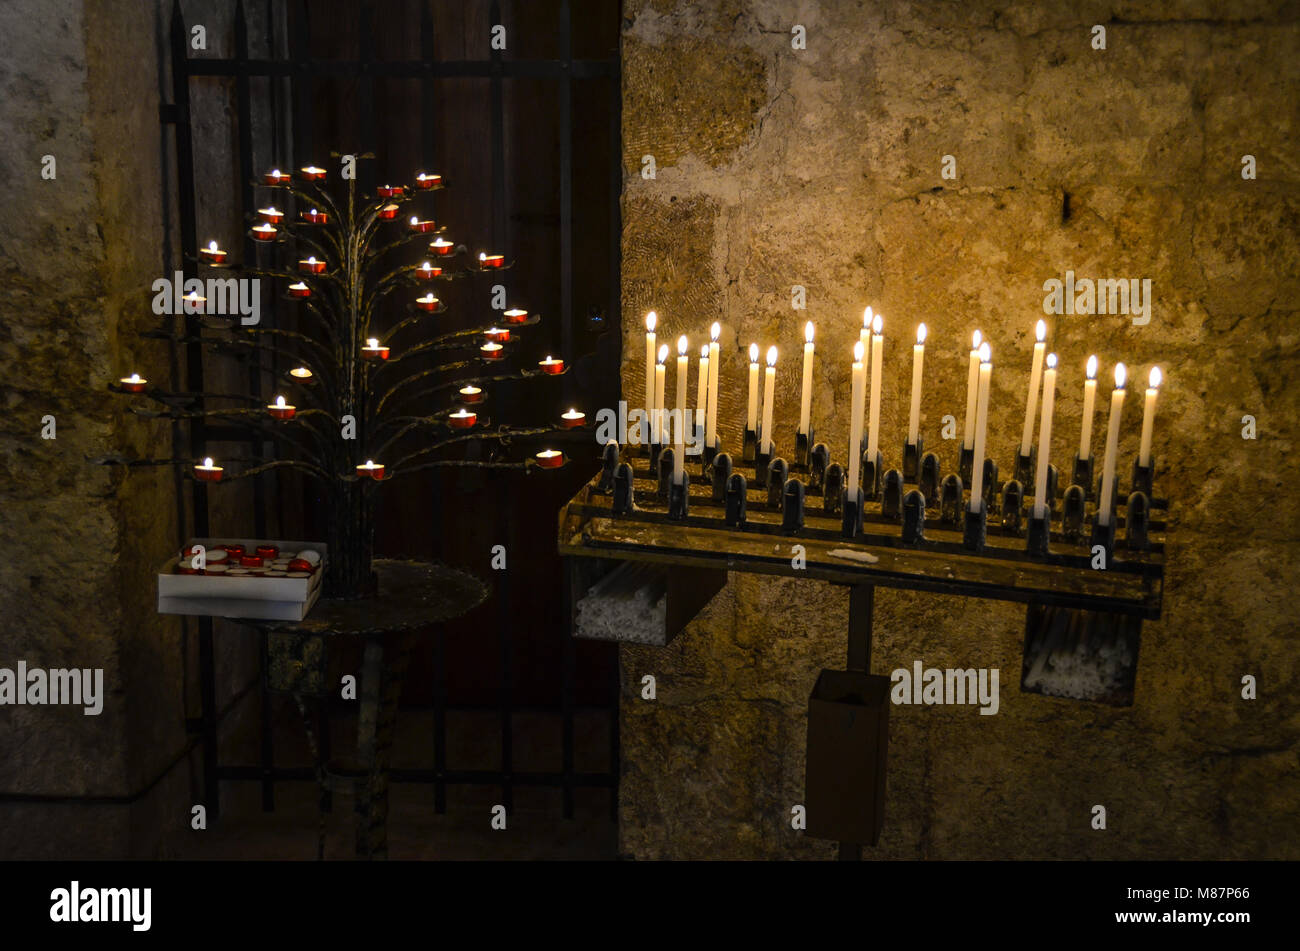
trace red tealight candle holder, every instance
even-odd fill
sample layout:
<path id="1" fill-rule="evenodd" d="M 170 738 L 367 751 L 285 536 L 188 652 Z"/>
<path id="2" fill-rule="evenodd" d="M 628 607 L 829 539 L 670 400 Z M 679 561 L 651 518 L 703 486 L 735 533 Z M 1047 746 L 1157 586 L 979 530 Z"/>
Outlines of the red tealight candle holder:
<path id="1" fill-rule="evenodd" d="M 319 210 L 314 208 L 301 213 L 301 217 L 307 223 L 321 225 L 328 223 L 328 214 Z"/>
<path id="2" fill-rule="evenodd" d="M 486 269 L 496 269 L 503 268 L 505 263 L 504 255 L 500 254 L 492 254 L 480 253 L 479 263 L 481 268 Z"/>
<path id="3" fill-rule="evenodd" d="M 483 401 L 483 389 L 472 385 L 468 385 L 459 389 L 459 395 L 462 402 L 469 403 L 477 403 Z"/>
<path id="4" fill-rule="evenodd" d="M 420 219 L 413 215 L 409 223 L 409 227 L 412 232 L 425 233 L 432 232 L 435 228 L 435 221 L 431 219 Z"/>
<path id="5" fill-rule="evenodd" d="M 326 268 L 326 262 L 322 260 L 318 260 L 313 256 L 305 260 L 299 260 L 298 265 L 299 271 L 311 274 L 323 274 Z"/>
<path id="6" fill-rule="evenodd" d="M 326 177 L 326 170 L 315 166 L 308 166 L 300 170 L 300 177 L 305 181 L 323 181 Z"/>
<path id="7" fill-rule="evenodd" d="M 119 383 L 123 390 L 130 393 L 140 393 L 144 391 L 148 381 L 139 376 L 138 373 L 134 373 L 129 377 L 120 379 Z"/>
<path id="8" fill-rule="evenodd" d="M 387 360 L 389 356 L 390 348 L 386 346 L 379 345 L 377 340 L 372 338 L 367 341 L 367 345 L 361 349 L 363 358 L 371 360 Z"/>
<path id="9" fill-rule="evenodd" d="M 490 342 L 505 343 L 509 341 L 510 337 L 510 330 L 503 328 L 496 328 L 494 327 L 484 331 L 485 339 Z"/>
<path id="10" fill-rule="evenodd" d="M 288 286 L 288 295 L 293 298 L 310 298 L 312 293 L 309 286 L 302 282 L 298 282 Z"/>
<path id="11" fill-rule="evenodd" d="M 548 449 L 537 453 L 534 457 L 538 465 L 543 468 L 559 468 L 563 466 L 565 461 L 563 453 L 558 450 L 552 450 Z"/>
<path id="12" fill-rule="evenodd" d="M 264 184 L 275 186 L 280 185 L 290 180 L 291 175 L 276 169 L 262 176 Z"/>
<path id="13" fill-rule="evenodd" d="M 586 414 L 575 409 L 572 409 L 561 415 L 562 427 L 566 429 L 572 429 L 581 427 L 585 424 Z"/>
<path id="14" fill-rule="evenodd" d="M 277 234 L 277 230 L 274 226 L 264 223 L 255 226 L 251 229 L 253 237 L 257 240 L 266 241 L 274 240 Z"/>
<path id="15" fill-rule="evenodd" d="M 477 414 L 471 410 L 461 409 L 449 414 L 447 418 L 450 427 L 460 429 L 467 429 L 471 428 L 475 425 L 477 418 Z"/>
<path id="16" fill-rule="evenodd" d="M 379 210 L 378 217 L 383 220 L 391 220 L 395 219 L 401 207 L 396 204 L 388 204 Z"/>
<path id="17" fill-rule="evenodd" d="M 213 461 L 210 457 L 204 459 L 203 463 L 194 466 L 194 472 L 195 478 L 203 481 L 220 482 L 224 471 L 223 467 L 213 465 Z"/>
<path id="18" fill-rule="evenodd" d="M 274 404 L 267 405 L 267 409 L 271 416 L 278 420 L 288 420 L 293 419 L 296 413 L 296 407 L 292 405 L 287 404 L 283 396 L 279 396 Z"/>
<path id="19" fill-rule="evenodd" d="M 303 559 L 296 558 L 289 561 L 288 570 L 296 572 L 313 572 L 315 567 L 312 563 Z"/>
<path id="20" fill-rule="evenodd" d="M 245 568 L 263 568 L 263 558 L 256 554 L 251 555 L 246 554 L 239 557 L 239 566 Z"/>
<path id="21" fill-rule="evenodd" d="M 415 178 L 415 184 L 418 189 L 425 190 L 430 189 L 440 184 L 442 180 L 442 174 L 419 172 Z"/>
<path id="22" fill-rule="evenodd" d="M 417 298 L 415 303 L 420 309 L 431 312 L 438 310 L 440 307 L 440 300 L 432 294 L 429 294 L 424 296 Z"/>
<path id="23" fill-rule="evenodd" d="M 493 342 L 489 342 L 480 347 L 481 356 L 485 359 L 492 360 L 498 360 L 502 358 L 504 349 L 501 344 Z"/>
<path id="24" fill-rule="evenodd" d="M 226 260 L 227 252 L 219 248 L 216 242 L 212 241 L 207 248 L 200 249 L 200 255 L 201 259 L 210 264 L 221 264 Z"/>
<path id="25" fill-rule="evenodd" d="M 425 262 L 416 268 L 415 274 L 418 278 L 427 280 L 442 275 L 442 268 L 433 266 L 430 262 Z"/>
<path id="26" fill-rule="evenodd" d="M 382 481 L 385 475 L 385 466 L 382 464 L 377 464 L 369 460 L 364 464 L 356 465 L 356 472 L 358 477 L 363 478 L 370 478 L 376 481 Z"/>
<path id="27" fill-rule="evenodd" d="M 522 309 L 514 308 L 504 312 L 503 317 L 506 323 L 524 323 L 528 318 L 528 311 Z"/>
<path id="28" fill-rule="evenodd" d="M 377 197 L 389 198 L 401 196 L 403 192 L 403 186 L 384 185 L 377 187 L 376 191 Z"/>
<path id="29" fill-rule="evenodd" d="M 283 220 L 284 214 L 282 211 L 273 207 L 258 209 L 258 214 L 264 222 L 271 224 L 278 224 Z"/>
<path id="30" fill-rule="evenodd" d="M 232 560 L 238 560 L 245 552 L 245 547 L 241 544 L 227 545 L 221 546 L 222 550 L 226 552 L 227 556 Z"/>
<path id="31" fill-rule="evenodd" d="M 557 375 L 563 373 L 565 366 L 563 359 L 548 356 L 547 358 L 539 362 L 540 369 L 545 373 L 553 375 Z"/>
<path id="32" fill-rule="evenodd" d="M 440 237 L 431 242 L 429 246 L 429 252 L 439 256 L 448 256 L 455 252 L 455 244 L 451 241 Z"/>
<path id="33" fill-rule="evenodd" d="M 279 550 L 277 546 L 267 545 L 260 545 L 255 548 L 257 556 L 263 559 L 275 559 L 279 554 Z"/>

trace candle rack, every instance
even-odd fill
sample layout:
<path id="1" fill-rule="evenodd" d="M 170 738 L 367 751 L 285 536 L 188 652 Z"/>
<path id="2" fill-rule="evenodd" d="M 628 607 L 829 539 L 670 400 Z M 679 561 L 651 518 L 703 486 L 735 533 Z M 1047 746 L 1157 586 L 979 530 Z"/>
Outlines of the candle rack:
<path id="1" fill-rule="evenodd" d="M 1049 500 L 1044 517 L 1034 517 L 1034 497 L 1015 479 L 998 482 L 993 459 L 983 460 L 986 490 L 972 512 L 968 478 L 942 473 L 938 455 L 929 452 L 921 459 L 919 487 L 910 489 L 900 469 L 885 472 L 875 500 L 858 486 L 844 487 L 844 466 L 832 462 L 822 443 L 810 450 L 810 465 L 761 460 L 734 468 L 730 455 L 721 452 L 712 466 L 689 471 L 684 514 L 671 516 L 658 490 L 658 472 L 612 444 L 606 447 L 603 469 L 561 510 L 558 547 L 571 569 L 570 578 L 592 579 L 627 561 L 660 566 L 664 572 L 698 571 L 704 585 L 720 587 L 728 570 L 821 580 L 849 587 L 848 668 L 862 677 L 856 701 L 874 723 L 883 723 L 888 711 L 867 701 L 870 663 L 873 593 L 876 586 L 1022 603 L 1027 606 L 1026 642 L 1041 638 L 1036 626 L 1063 610 L 1108 619 L 1135 642 L 1141 620 L 1161 617 L 1167 502 L 1150 494 L 1147 480 L 1116 501 L 1110 520 L 1102 524 L 1085 488 L 1075 484 L 1057 492 L 1055 467 L 1049 468 Z M 860 858 L 862 844 L 875 844 L 883 811 L 884 749 L 872 747 L 870 768 L 849 772 L 862 783 L 860 807 L 873 818 L 810 823 L 809 834 L 839 840 L 841 858 Z M 828 801 L 827 789 L 845 778 L 814 766 L 810 751 L 808 801 Z M 814 738 L 811 718 L 809 743 L 823 764 L 824 737 Z M 573 590 L 574 605 L 586 593 L 579 583 Z M 691 619 L 678 611 L 681 628 Z M 815 692 L 812 704 L 827 702 Z"/>

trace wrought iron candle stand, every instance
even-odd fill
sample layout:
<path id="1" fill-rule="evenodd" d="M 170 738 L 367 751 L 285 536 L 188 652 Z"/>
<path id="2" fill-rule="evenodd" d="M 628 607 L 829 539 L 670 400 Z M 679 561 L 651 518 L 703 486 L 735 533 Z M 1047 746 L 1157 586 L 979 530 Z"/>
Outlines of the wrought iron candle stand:
<path id="1" fill-rule="evenodd" d="M 806 798 L 809 835 L 838 840 L 840 859 L 860 858 L 862 844 L 876 844 L 882 822 L 889 679 L 869 674 L 874 590 L 878 586 L 1024 603 L 1027 607 L 1026 638 L 1060 612 L 1110 619 L 1135 638 L 1142 619 L 1160 618 L 1167 502 L 1151 494 L 1153 466 L 1135 467 L 1130 494 L 1115 493 L 1116 505 L 1106 525 L 1087 500 L 1101 495 L 1075 483 L 1058 492 L 1052 467 L 1046 517 L 1034 517 L 1036 499 L 1017 479 L 998 483 L 996 462 L 983 459 L 986 490 L 972 512 L 969 477 L 943 473 L 939 456 L 917 448 L 916 481 L 894 468 L 882 473 L 883 458 L 861 460 L 862 480 L 880 484 L 874 495 L 846 482 L 846 466 L 833 462 L 824 443 L 811 447 L 806 464 L 764 459 L 746 438 L 739 465 L 724 451 L 711 464 L 689 466 L 688 505 L 671 512 L 659 490 L 662 470 L 646 467 L 650 459 L 607 445 L 602 470 L 561 512 L 558 548 L 569 566 L 572 602 L 576 605 L 592 581 L 627 561 L 660 566 L 669 580 L 665 643 L 724 585 L 728 570 L 818 579 L 850 588 L 847 671 L 822 671 L 810 701 Z M 803 547 L 800 568 L 783 542 Z"/>

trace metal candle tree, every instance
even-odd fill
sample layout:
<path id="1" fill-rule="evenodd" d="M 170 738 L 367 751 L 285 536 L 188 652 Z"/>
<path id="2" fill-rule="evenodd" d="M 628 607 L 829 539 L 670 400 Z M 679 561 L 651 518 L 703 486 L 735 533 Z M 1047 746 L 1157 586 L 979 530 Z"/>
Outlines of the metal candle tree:
<path id="1" fill-rule="evenodd" d="M 256 182 L 288 207 L 267 206 L 249 220 L 255 264 L 233 265 L 213 242 L 195 261 L 223 279 L 187 281 L 181 309 L 190 319 L 145 332 L 143 336 L 230 353 L 271 352 L 296 364 L 275 381 L 286 390 L 266 405 L 264 396 L 163 390 L 134 374 L 109 389 L 146 396 L 162 408 L 131 407 L 138 416 L 184 421 L 217 420 L 275 445 L 274 458 L 252 460 L 232 473 L 211 460 L 103 458 L 95 461 L 130 466 L 169 465 L 182 467 L 187 477 L 209 482 L 246 478 L 278 468 L 300 471 L 321 486 L 328 509 L 327 595 L 353 599 L 374 593 L 375 489 L 398 476 L 434 467 L 463 466 L 530 470 L 563 466 L 563 453 L 549 449 L 521 459 L 445 457 L 444 451 L 479 442 L 507 448 L 513 438 L 544 435 L 552 428 L 492 426 L 480 414 L 489 384 L 567 373 L 564 361 L 547 357 L 534 368 L 507 368 L 506 353 L 518 330 L 539 320 L 519 308 L 501 313 L 501 326 L 436 330 L 446 306 L 431 290 L 440 282 L 509 268 L 503 255 L 483 253 L 466 263 L 467 248 L 450 240 L 425 210 L 423 198 L 444 186 L 441 175 L 420 172 L 410 186 L 379 186 L 371 196 L 359 195 L 355 177 L 344 180 L 341 195 L 332 194 L 325 169 L 309 166 L 292 175 L 275 170 Z M 239 318 L 202 317 L 208 309 L 203 292 L 233 287 L 221 272 L 272 282 L 299 313 L 298 330 L 244 324 Z M 379 331 L 389 296 L 407 294 L 406 314 Z M 427 261 L 404 260 L 416 244 L 428 245 Z M 569 429 L 582 414 L 570 413 L 562 424 Z"/>

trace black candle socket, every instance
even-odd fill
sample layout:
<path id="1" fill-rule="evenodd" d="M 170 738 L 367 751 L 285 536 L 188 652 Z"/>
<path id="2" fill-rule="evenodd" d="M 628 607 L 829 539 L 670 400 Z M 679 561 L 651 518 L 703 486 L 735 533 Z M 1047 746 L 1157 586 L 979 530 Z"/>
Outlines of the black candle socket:
<path id="1" fill-rule="evenodd" d="M 1050 531 L 1050 514 L 1045 514 L 1040 518 L 1031 513 L 1028 522 L 1027 550 L 1031 555 L 1045 556 L 1049 553 Z"/>
<path id="2" fill-rule="evenodd" d="M 984 548 L 986 540 L 986 516 L 987 506 L 975 499 L 972 504 L 978 506 L 978 511 L 972 511 L 967 507 L 964 515 L 963 546 L 969 551 L 980 551 Z"/>
<path id="3" fill-rule="evenodd" d="M 1107 568 L 1114 551 L 1116 520 L 1112 511 L 1111 518 L 1107 524 L 1101 524 L 1099 516 L 1095 517 L 1092 527 L 1091 544 L 1094 548 L 1099 545 L 1104 549 Z"/>
<path id="4" fill-rule="evenodd" d="M 766 483 L 768 491 L 768 508 L 779 509 L 782 504 L 782 494 L 789 475 L 789 467 L 784 459 L 778 457 L 771 460 L 766 470 Z"/>
<path id="5" fill-rule="evenodd" d="M 1023 502 L 1023 489 L 1021 484 L 1018 480 L 1012 479 L 1004 485 L 1001 519 L 1003 529 L 1010 533 L 1019 534 L 1021 527 L 1021 514 Z"/>
<path id="6" fill-rule="evenodd" d="M 1149 546 L 1150 510 L 1151 510 L 1150 498 L 1145 492 L 1135 491 L 1128 496 L 1125 513 L 1126 543 L 1129 550 L 1140 551 L 1147 550 Z"/>
<path id="7" fill-rule="evenodd" d="M 742 446 L 742 464 L 750 464 L 755 461 L 757 450 L 757 435 L 755 431 L 747 428 L 744 432 Z"/>
<path id="8" fill-rule="evenodd" d="M 657 442 L 650 443 L 648 450 L 648 468 L 652 474 L 657 474 L 659 470 L 659 461 L 661 452 L 665 449 L 664 444 Z"/>
<path id="9" fill-rule="evenodd" d="M 726 494 L 727 483 L 732 474 L 732 461 L 730 455 L 724 452 L 719 452 L 714 458 L 710 469 L 712 480 L 712 500 L 716 502 L 724 502 Z"/>
<path id="10" fill-rule="evenodd" d="M 861 488 L 848 487 L 842 495 L 842 534 L 849 538 L 855 538 L 862 533 L 862 510 L 864 500 Z"/>
<path id="11" fill-rule="evenodd" d="M 1147 466 L 1141 466 L 1139 460 L 1135 460 L 1133 465 L 1131 487 L 1132 491 L 1145 493 L 1150 498 L 1153 494 L 1154 459 L 1152 458 Z"/>
<path id="12" fill-rule="evenodd" d="M 679 482 L 673 479 L 670 469 L 669 476 L 670 481 L 668 497 L 668 515 L 669 519 L 683 520 L 687 517 L 689 509 L 689 476 L 683 471 L 683 479 Z"/>
<path id="13" fill-rule="evenodd" d="M 919 480 L 919 489 L 925 500 L 927 507 L 937 506 L 939 502 L 940 482 L 940 459 L 935 453 L 931 452 L 925 454 L 922 459 Z"/>
<path id="14" fill-rule="evenodd" d="M 872 501 L 878 500 L 881 494 L 883 473 L 883 455 L 877 450 L 873 458 L 869 458 L 867 453 L 863 454 L 861 467 L 862 485 L 865 499 Z"/>
<path id="15" fill-rule="evenodd" d="M 915 484 L 919 481 L 921 460 L 924 450 L 924 438 L 918 435 L 917 443 L 904 443 L 902 476 L 906 484 Z"/>
<path id="16" fill-rule="evenodd" d="M 783 508 L 782 527 L 786 533 L 796 533 L 802 530 L 804 523 L 804 512 L 805 490 L 803 482 L 797 479 L 786 480 L 782 495 L 782 504 Z"/>
<path id="17" fill-rule="evenodd" d="M 941 510 L 940 521 L 944 524 L 955 526 L 960 522 L 963 497 L 962 480 L 955 474 L 950 474 L 942 480 L 941 489 Z"/>
<path id="18" fill-rule="evenodd" d="M 720 450 L 717 445 L 704 445 L 701 454 L 702 470 L 705 474 L 709 473 Z"/>
<path id="19" fill-rule="evenodd" d="M 620 462 L 620 446 L 615 442 L 611 441 L 604 448 L 602 455 L 602 467 L 600 480 L 597 486 L 597 491 L 604 492 L 612 491 L 616 471 Z"/>
<path id="20" fill-rule="evenodd" d="M 993 511 L 996 505 L 998 468 L 995 461 L 987 458 L 984 462 L 983 479 L 983 494 L 985 505 L 985 511 Z"/>
<path id="21" fill-rule="evenodd" d="M 904 480 L 902 474 L 896 469 L 891 469 L 884 475 L 882 494 L 882 516 L 889 519 L 897 519 L 901 517 L 902 511 L 902 500 Z"/>
<path id="22" fill-rule="evenodd" d="M 813 434 L 810 423 L 810 429 L 809 433 L 796 432 L 795 456 L 794 465 L 801 467 L 807 467 L 809 464 L 809 455 L 811 450 Z"/>
<path id="23" fill-rule="evenodd" d="M 1022 486 L 1030 484 L 1034 479 L 1036 455 L 1036 447 L 1031 445 L 1029 453 L 1022 455 L 1017 451 L 1013 479 L 1020 482 Z"/>
<path id="24" fill-rule="evenodd" d="M 825 515 L 833 516 L 840 514 L 841 510 L 845 474 L 843 469 L 838 463 L 833 463 L 826 468 L 823 486 L 823 511 Z"/>
<path id="25" fill-rule="evenodd" d="M 903 510 L 902 541 L 906 544 L 916 544 L 924 539 L 924 529 L 926 502 L 922 493 L 915 489 L 908 492 L 903 499 Z"/>
<path id="26" fill-rule="evenodd" d="M 1086 513 L 1086 492 L 1082 486 L 1076 484 L 1071 486 L 1064 492 L 1062 511 L 1062 532 L 1065 539 L 1070 542 L 1077 542 L 1082 538 Z"/>
<path id="27" fill-rule="evenodd" d="M 809 461 L 809 475 L 808 490 L 814 492 L 822 490 L 825 484 L 826 469 L 829 464 L 830 456 L 829 448 L 823 443 L 818 443 L 810 450 Z"/>
<path id="28" fill-rule="evenodd" d="M 1091 498 L 1094 468 L 1094 458 L 1091 454 L 1085 458 L 1076 454 L 1074 459 L 1072 485 L 1080 486 L 1083 490 L 1086 498 Z"/>
<path id="29" fill-rule="evenodd" d="M 724 519 L 726 525 L 730 527 L 739 527 L 745 524 L 747 516 L 746 510 L 747 490 L 747 484 L 744 475 L 740 473 L 735 473 L 728 479 L 726 493 Z"/>
<path id="30" fill-rule="evenodd" d="M 964 447 L 960 450 L 959 459 L 958 475 L 964 487 L 968 488 L 972 485 L 974 458 L 974 449 Z"/>
<path id="31" fill-rule="evenodd" d="M 674 450 L 670 447 L 662 450 L 658 456 L 657 465 L 657 495 L 660 500 L 667 500 L 669 496 L 669 490 L 672 479 L 674 463 Z"/>
<path id="32" fill-rule="evenodd" d="M 773 457 L 773 453 L 762 451 L 761 445 L 756 451 L 754 456 L 755 482 L 756 486 L 762 488 L 766 486 L 766 482 L 768 471 L 768 467 Z"/>
<path id="33" fill-rule="evenodd" d="M 633 471 L 631 465 L 623 463 L 618 466 L 614 475 L 612 509 L 614 516 L 629 514 L 633 511 Z"/>

